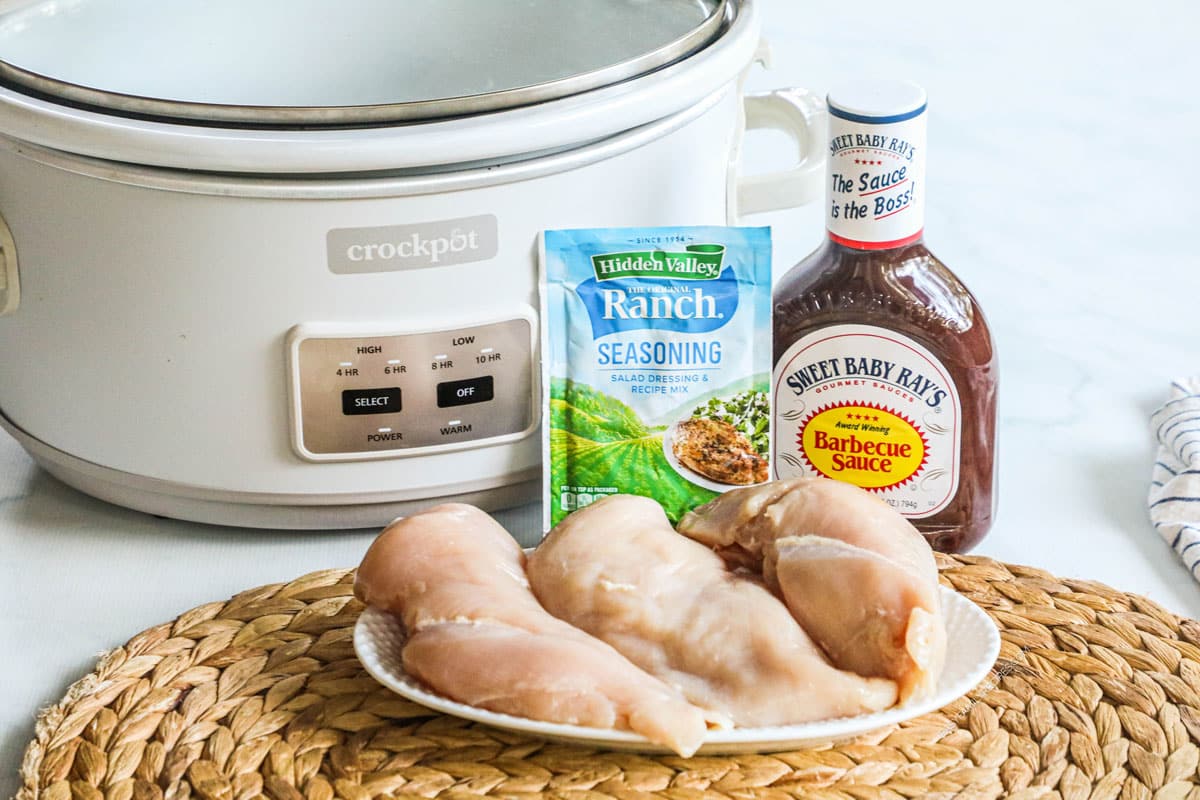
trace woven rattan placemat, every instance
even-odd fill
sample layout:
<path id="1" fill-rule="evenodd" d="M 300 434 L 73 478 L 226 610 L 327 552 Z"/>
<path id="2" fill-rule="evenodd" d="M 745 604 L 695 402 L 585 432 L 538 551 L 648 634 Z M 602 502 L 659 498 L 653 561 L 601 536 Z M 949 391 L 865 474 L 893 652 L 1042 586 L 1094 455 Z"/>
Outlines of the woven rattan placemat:
<path id="1" fill-rule="evenodd" d="M 352 571 L 322 571 L 202 606 L 140 634 L 102 658 L 95 671 L 72 686 L 63 701 L 43 713 L 22 765 L 24 783 L 17 800 L 311 800 L 369 800 L 378 796 L 461 798 L 474 797 L 648 800 L 651 795 L 673 800 L 933 797 L 1200 798 L 1200 622 L 1181 620 L 1148 600 L 1090 582 L 1060 579 L 1039 570 L 982 559 L 941 557 L 942 579 L 986 609 L 1002 629 L 1003 647 L 995 669 L 977 690 L 941 711 L 867 738 L 827 748 L 760 755 L 692 758 L 622 754 L 554 745 L 432 713 L 384 690 L 362 671 L 352 649 L 352 629 L 361 607 L 351 595 Z"/>

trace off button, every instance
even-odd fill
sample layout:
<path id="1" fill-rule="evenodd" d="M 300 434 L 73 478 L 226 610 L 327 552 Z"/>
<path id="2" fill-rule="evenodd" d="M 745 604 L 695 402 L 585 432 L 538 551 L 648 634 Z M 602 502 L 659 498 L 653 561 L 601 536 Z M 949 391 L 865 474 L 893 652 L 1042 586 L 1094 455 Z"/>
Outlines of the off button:
<path id="1" fill-rule="evenodd" d="M 494 396 L 493 376 L 484 376 L 478 378 L 449 382 L 445 382 L 437 384 L 437 404 L 439 408 L 443 408 L 473 404 L 492 400 Z"/>

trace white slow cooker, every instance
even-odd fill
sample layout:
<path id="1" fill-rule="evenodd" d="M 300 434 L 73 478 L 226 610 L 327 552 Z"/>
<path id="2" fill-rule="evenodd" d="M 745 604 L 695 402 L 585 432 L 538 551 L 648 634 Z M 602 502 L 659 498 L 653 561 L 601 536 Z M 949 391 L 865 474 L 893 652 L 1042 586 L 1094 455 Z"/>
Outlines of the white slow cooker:
<path id="1" fill-rule="evenodd" d="M 740 81 L 761 48 L 751 0 L 171 0 L 18 0 L 0 5 L 0 424 L 55 476 L 99 498 L 160 515 L 240 526 L 321 528 L 377 526 L 420 503 L 455 498 L 493 509 L 533 499 L 540 483 L 536 237 L 546 228 L 727 223 L 744 213 L 804 203 L 820 194 L 820 154 L 803 155 L 819 137 L 820 103 L 797 89 L 743 98 Z M 737 164 L 745 125 L 788 130 L 800 144 L 801 160 L 782 172 L 741 178 Z"/>

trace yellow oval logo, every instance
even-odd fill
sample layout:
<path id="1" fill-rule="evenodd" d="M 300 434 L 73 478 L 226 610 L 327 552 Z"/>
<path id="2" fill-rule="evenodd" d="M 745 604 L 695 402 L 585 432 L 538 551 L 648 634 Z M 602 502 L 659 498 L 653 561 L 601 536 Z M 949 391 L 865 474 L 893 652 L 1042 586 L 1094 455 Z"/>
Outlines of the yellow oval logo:
<path id="1" fill-rule="evenodd" d="M 852 483 L 866 489 L 883 490 L 902 485 L 915 477 L 925 465 L 927 444 L 923 434 L 913 421 L 892 410 L 867 404 L 839 404 L 816 411 L 801 424 L 799 435 L 801 451 L 813 469 L 826 477 Z"/>

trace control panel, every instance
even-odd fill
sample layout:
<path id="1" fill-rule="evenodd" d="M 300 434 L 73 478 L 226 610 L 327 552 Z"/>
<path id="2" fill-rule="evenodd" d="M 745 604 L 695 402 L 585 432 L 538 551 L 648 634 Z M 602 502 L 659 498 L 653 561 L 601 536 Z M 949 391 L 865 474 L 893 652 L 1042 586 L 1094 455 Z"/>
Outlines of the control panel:
<path id="1" fill-rule="evenodd" d="M 399 333 L 338 324 L 310 323 L 293 327 L 288 339 L 292 394 L 292 437 L 295 450 L 304 458 L 316 461 L 398 457 L 460 449 L 522 438 L 532 432 L 537 423 L 533 315 L 486 324 L 440 330 Z"/>

